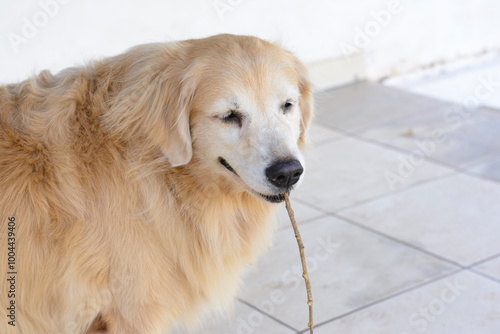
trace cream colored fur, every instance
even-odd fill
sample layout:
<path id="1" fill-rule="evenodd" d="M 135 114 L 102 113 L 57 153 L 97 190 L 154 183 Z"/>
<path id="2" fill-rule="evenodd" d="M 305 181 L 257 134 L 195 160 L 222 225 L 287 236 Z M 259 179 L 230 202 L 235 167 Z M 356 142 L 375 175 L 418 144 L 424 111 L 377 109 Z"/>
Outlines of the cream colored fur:
<path id="1" fill-rule="evenodd" d="M 7 283 L 2 273 L 0 300 L 3 315 L 0 324 L 0 333 L 46 334 L 65 333 L 84 333 L 100 330 L 115 334 L 163 334 L 176 320 L 191 324 L 207 309 L 225 309 L 237 290 L 242 272 L 269 245 L 275 205 L 267 202 L 255 193 L 273 194 L 265 179 L 259 179 L 262 168 L 272 160 L 292 155 L 300 160 L 307 126 L 312 115 L 312 97 L 303 66 L 287 51 L 254 37 L 220 35 L 204 39 L 138 46 L 121 55 L 63 71 L 56 75 L 44 72 L 24 82 L 0 87 L 0 268 L 4 274 L 7 269 L 7 217 L 16 217 L 16 327 L 7 325 Z M 248 122 L 240 129 L 219 119 L 234 102 L 245 110 Z M 290 115 L 283 115 L 277 104 L 289 94 L 296 104 Z M 241 177 L 228 171 L 216 159 L 222 154 L 234 164 Z"/>

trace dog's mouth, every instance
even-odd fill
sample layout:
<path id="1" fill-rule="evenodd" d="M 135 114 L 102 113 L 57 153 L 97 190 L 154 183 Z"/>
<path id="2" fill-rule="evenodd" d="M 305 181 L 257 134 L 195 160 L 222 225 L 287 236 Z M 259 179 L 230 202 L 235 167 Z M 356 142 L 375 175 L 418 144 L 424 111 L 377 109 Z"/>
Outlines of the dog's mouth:
<path id="1" fill-rule="evenodd" d="M 219 157 L 219 162 L 227 169 L 236 175 L 239 176 L 237 173 L 227 161 L 221 157 Z"/>
<path id="2" fill-rule="evenodd" d="M 249 189 L 256 195 L 257 195 L 262 198 L 269 202 L 274 203 L 279 203 L 284 201 L 285 199 L 284 193 L 279 194 L 275 195 L 268 195 L 260 193 L 250 188 Z M 234 170 L 234 169 L 224 158 L 220 157 L 219 156 L 219 160 L 220 164 L 224 166 L 225 168 L 239 177 L 238 173 Z"/>
<path id="3" fill-rule="evenodd" d="M 285 199 L 285 195 L 284 193 L 276 195 L 266 195 L 258 193 L 259 196 L 272 203 L 279 203 L 284 201 Z"/>

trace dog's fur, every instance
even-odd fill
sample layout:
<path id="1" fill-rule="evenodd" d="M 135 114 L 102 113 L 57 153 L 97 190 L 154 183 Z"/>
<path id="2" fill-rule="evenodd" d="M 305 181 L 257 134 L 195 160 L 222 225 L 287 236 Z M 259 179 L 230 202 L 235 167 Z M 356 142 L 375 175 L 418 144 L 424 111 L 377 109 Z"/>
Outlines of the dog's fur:
<path id="1" fill-rule="evenodd" d="M 49 334 L 60 333 L 84 333 L 100 330 L 116 334 L 142 333 L 149 334 L 162 333 L 176 321 L 191 323 L 207 308 L 224 308 L 236 291 L 242 271 L 269 243 L 275 206 L 257 194 L 274 195 L 278 193 L 263 176 L 261 169 L 273 161 L 293 156 L 300 161 L 307 127 L 312 113 L 312 96 L 304 68 L 290 52 L 254 37 L 219 35 L 204 39 L 138 46 L 121 55 L 95 62 L 85 67 L 68 68 L 55 76 L 45 71 L 24 82 L 0 87 L 0 267 L 4 273 L 0 285 L 0 303 L 4 315 L 0 325 L 0 333 Z M 5 314 L 9 302 L 5 277 L 7 266 L 7 225 L 9 217 L 16 217 L 16 327 L 8 326 Z M 242 109 L 243 125 L 224 121 L 228 109 Z M 283 113 L 280 104 L 289 97 L 294 105 L 292 112 Z M 228 170 L 217 160 L 222 155 L 234 168 L 235 174 Z"/>

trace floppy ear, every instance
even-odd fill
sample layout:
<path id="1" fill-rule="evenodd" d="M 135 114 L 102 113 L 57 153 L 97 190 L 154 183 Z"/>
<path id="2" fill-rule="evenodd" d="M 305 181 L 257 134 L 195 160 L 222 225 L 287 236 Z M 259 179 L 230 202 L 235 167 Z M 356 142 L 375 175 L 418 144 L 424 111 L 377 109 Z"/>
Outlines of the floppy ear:
<path id="1" fill-rule="evenodd" d="M 126 59 L 121 61 L 130 62 L 125 75 L 119 79 L 124 81 L 124 85 L 117 96 L 104 121 L 111 128 L 131 140 L 136 140 L 140 137 L 147 139 L 154 149 L 159 149 L 166 157 L 173 167 L 186 164 L 192 159 L 192 143 L 189 120 L 192 101 L 196 85 L 195 76 L 189 75 L 190 69 L 186 55 L 185 45 L 175 43 L 171 45 L 150 44 L 137 47 L 125 54 Z"/>
<path id="2" fill-rule="evenodd" d="M 300 97 L 299 106 L 301 113 L 300 134 L 298 142 L 300 148 L 303 148 L 308 141 L 307 134 L 307 130 L 313 115 L 314 104 L 311 84 L 308 79 L 308 75 L 307 71 L 305 67 L 302 63 L 295 59 L 296 65 L 296 69 L 298 73 Z"/>
<path id="3" fill-rule="evenodd" d="M 151 103 L 148 123 L 150 123 L 149 136 L 153 144 L 157 145 L 161 151 L 167 158 L 173 167 L 187 164 L 192 159 L 192 140 L 190 130 L 190 114 L 195 87 L 193 82 L 179 73 L 168 73 L 176 71 L 167 71 L 158 77 L 158 82 L 152 84 L 148 91 L 149 97 L 148 99 Z"/>

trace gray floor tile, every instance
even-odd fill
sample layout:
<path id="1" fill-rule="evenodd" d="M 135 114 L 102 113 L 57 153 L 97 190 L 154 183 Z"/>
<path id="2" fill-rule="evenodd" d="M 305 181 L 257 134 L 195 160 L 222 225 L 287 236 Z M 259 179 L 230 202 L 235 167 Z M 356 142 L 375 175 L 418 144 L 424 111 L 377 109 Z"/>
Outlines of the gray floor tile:
<path id="1" fill-rule="evenodd" d="M 403 169 L 401 160 L 405 157 L 403 153 L 351 138 L 347 138 L 321 145 L 307 155 L 306 170 L 302 184 L 294 193 L 295 198 L 329 212 L 389 193 L 398 189 L 402 189 L 419 182 L 441 176 L 453 170 L 425 161 L 409 170 Z"/>
<path id="2" fill-rule="evenodd" d="M 348 333 L 365 334 L 411 334 L 415 333 L 438 334 L 450 333 L 457 334 L 496 334 L 500 332 L 500 285 L 470 272 L 465 271 L 424 286 L 342 318 L 315 329 L 316 334 Z"/>
<path id="3" fill-rule="evenodd" d="M 301 226 L 300 228 L 304 244 L 313 293 L 315 322 L 319 323 L 435 277 L 451 271 L 454 267 L 432 257 L 331 216 L 327 216 Z M 292 229 L 288 228 L 281 231 L 276 235 L 274 247 L 269 254 L 261 259 L 245 280 L 241 298 L 295 328 L 306 329 L 308 320 L 308 309 L 304 282 L 301 276 L 302 272 L 297 244 Z"/>
<path id="4" fill-rule="evenodd" d="M 500 253 L 500 226 L 499 222 L 500 212 L 500 184 L 468 175 L 460 174 L 418 186 L 338 213 L 359 223 L 464 265 L 469 265 L 494 255 Z"/>
<path id="5" fill-rule="evenodd" d="M 480 108 L 471 112 L 469 118 L 465 119 L 461 125 L 456 131 L 458 136 L 469 140 L 477 144 L 483 144 L 500 148 L 500 110 L 497 110 L 489 108 Z"/>
<path id="6" fill-rule="evenodd" d="M 337 139 L 343 138 L 343 135 L 339 132 L 328 128 L 319 124 L 315 120 L 310 126 L 309 130 L 309 134 L 311 141 L 312 145 L 319 145 L 325 142 L 330 141 Z"/>
<path id="7" fill-rule="evenodd" d="M 187 329 L 183 326 L 179 326 L 172 331 L 164 334 L 241 334 L 262 333 L 285 334 L 290 334 L 295 333 L 295 331 L 279 323 L 258 311 L 238 301 L 235 304 L 235 309 L 231 312 L 230 310 L 227 315 L 223 317 L 214 317 L 201 322 L 196 328 L 191 329 Z"/>
<path id="8" fill-rule="evenodd" d="M 459 114 L 457 107 L 449 104 L 445 107 L 434 110 L 428 110 L 399 118 L 383 126 L 368 130 L 362 133 L 361 136 L 411 152 L 408 156 L 412 154 L 428 157 L 456 167 L 462 167 L 470 165 L 489 157 L 500 155 L 500 112 L 484 109 L 479 109 L 469 113 Z"/>
<path id="9" fill-rule="evenodd" d="M 387 87 L 372 83 L 361 83 L 328 91 L 317 96 L 317 121 L 328 126 L 350 132 L 354 132 L 376 126 L 403 115 L 407 115 L 427 109 L 433 109 L 442 106 L 444 102 L 431 98 L 407 92 L 399 89 Z"/>

